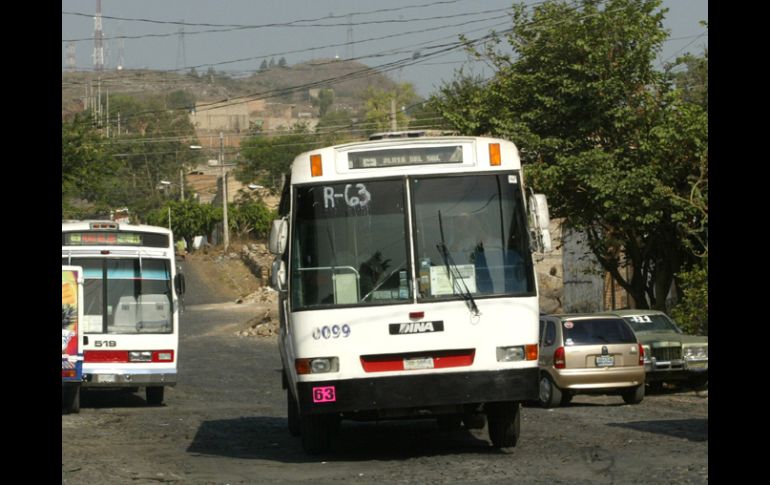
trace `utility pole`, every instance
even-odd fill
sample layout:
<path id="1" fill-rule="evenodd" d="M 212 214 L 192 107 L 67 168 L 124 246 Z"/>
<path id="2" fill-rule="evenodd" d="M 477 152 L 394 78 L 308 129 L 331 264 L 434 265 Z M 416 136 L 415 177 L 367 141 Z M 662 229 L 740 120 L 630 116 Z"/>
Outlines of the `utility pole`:
<path id="1" fill-rule="evenodd" d="M 180 202 L 184 202 L 184 169 L 180 167 Z"/>
<path id="2" fill-rule="evenodd" d="M 391 130 L 395 132 L 397 129 L 396 106 L 396 102 L 395 95 L 391 100 Z"/>
<path id="3" fill-rule="evenodd" d="M 223 205 L 223 243 L 225 253 L 228 249 L 229 245 L 229 230 L 228 223 L 227 200 L 227 181 L 226 179 L 227 175 L 225 170 L 223 144 L 223 132 L 220 131 L 220 151 L 219 158 L 221 170 Z"/>

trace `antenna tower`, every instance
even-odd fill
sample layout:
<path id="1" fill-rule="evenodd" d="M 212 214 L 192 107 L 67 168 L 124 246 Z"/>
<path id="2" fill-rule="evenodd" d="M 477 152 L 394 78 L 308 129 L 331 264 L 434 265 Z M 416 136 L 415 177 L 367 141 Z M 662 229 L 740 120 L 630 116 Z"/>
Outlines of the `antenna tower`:
<path id="1" fill-rule="evenodd" d="M 66 50 L 66 69 L 71 72 L 76 70 L 76 55 L 75 46 L 74 42 L 68 42 Z"/>
<path id="2" fill-rule="evenodd" d="M 347 24 L 348 22 L 347 32 L 346 58 L 351 60 L 354 56 L 353 45 L 353 33 L 352 18 L 352 14 L 347 14 Z"/>
<path id="3" fill-rule="evenodd" d="M 186 52 L 184 34 L 184 25 L 181 25 L 179 29 L 178 38 L 178 43 L 176 64 L 175 68 L 177 71 L 181 69 L 182 71 L 186 70 Z M 180 20 L 183 24 L 184 19 Z"/>
<path id="4" fill-rule="evenodd" d="M 94 18 L 95 22 L 94 27 L 94 50 L 93 57 L 94 67 L 96 71 L 102 71 L 104 66 L 104 55 L 103 38 L 102 23 L 101 0 L 96 0 L 96 15 Z"/>

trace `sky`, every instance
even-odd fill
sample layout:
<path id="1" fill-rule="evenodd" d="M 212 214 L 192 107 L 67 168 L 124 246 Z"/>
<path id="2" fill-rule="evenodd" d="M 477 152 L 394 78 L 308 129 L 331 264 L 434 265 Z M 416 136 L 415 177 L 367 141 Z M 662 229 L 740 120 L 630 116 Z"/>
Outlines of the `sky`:
<path id="1" fill-rule="evenodd" d="M 388 76 L 395 81 L 413 83 L 418 95 L 427 97 L 452 78 L 461 66 L 466 74 L 488 77 L 493 73 L 483 62 L 471 60 L 461 49 L 455 48 L 460 33 L 472 40 L 510 26 L 508 15 L 512 0 L 317 0 L 102 0 L 102 26 L 105 50 L 105 69 L 114 70 L 122 56 L 124 69 L 188 70 L 193 66 L 200 74 L 210 67 L 243 77 L 258 69 L 263 60 L 285 58 L 288 65 L 323 58 L 352 58 L 369 66 L 387 66 Z M 669 9 L 663 26 L 671 32 L 658 60 L 658 66 L 684 53 L 701 54 L 708 45 L 708 30 L 698 22 L 708 19 L 708 0 L 663 0 L 663 6 Z M 66 67 L 68 45 L 75 45 L 76 70 L 93 70 L 95 0 L 62 0 L 62 70 Z M 536 0 L 525 0 L 526 5 L 540 3 Z"/>

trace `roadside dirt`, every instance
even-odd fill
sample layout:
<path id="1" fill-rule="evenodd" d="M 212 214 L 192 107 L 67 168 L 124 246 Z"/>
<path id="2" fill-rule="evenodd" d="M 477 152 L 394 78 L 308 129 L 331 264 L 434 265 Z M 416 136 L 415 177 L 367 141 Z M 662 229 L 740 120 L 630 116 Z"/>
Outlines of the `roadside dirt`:
<path id="1" fill-rule="evenodd" d="M 243 245 L 236 244 L 226 253 L 216 249 L 189 254 L 177 261 L 183 271 L 196 273 L 193 277 L 205 283 L 207 295 L 195 295 L 195 299 L 199 304 L 203 301 L 231 302 L 238 305 L 249 304 L 257 304 L 249 310 L 256 315 L 235 327 L 217 329 L 224 332 L 231 331 L 241 337 L 268 337 L 276 334 L 278 326 L 276 301 L 277 293 L 269 287 L 262 286 L 259 279 L 244 262 L 241 257 Z M 261 264 L 268 265 L 270 261 L 266 260 Z"/>

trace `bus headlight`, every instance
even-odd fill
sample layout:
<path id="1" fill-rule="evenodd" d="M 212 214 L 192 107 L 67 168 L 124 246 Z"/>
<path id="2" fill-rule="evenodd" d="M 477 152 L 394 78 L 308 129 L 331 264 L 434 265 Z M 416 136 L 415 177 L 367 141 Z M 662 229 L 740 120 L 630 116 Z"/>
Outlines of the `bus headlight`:
<path id="1" fill-rule="evenodd" d="M 337 357 L 322 357 L 318 358 L 296 359 L 295 363 L 295 367 L 298 374 L 312 374 L 336 372 L 339 372 L 339 361 Z"/>
<path id="2" fill-rule="evenodd" d="M 529 345 L 503 347 L 497 347 L 496 351 L 497 361 L 500 362 L 508 362 L 528 360 L 538 360 L 538 347 L 535 343 Z"/>

